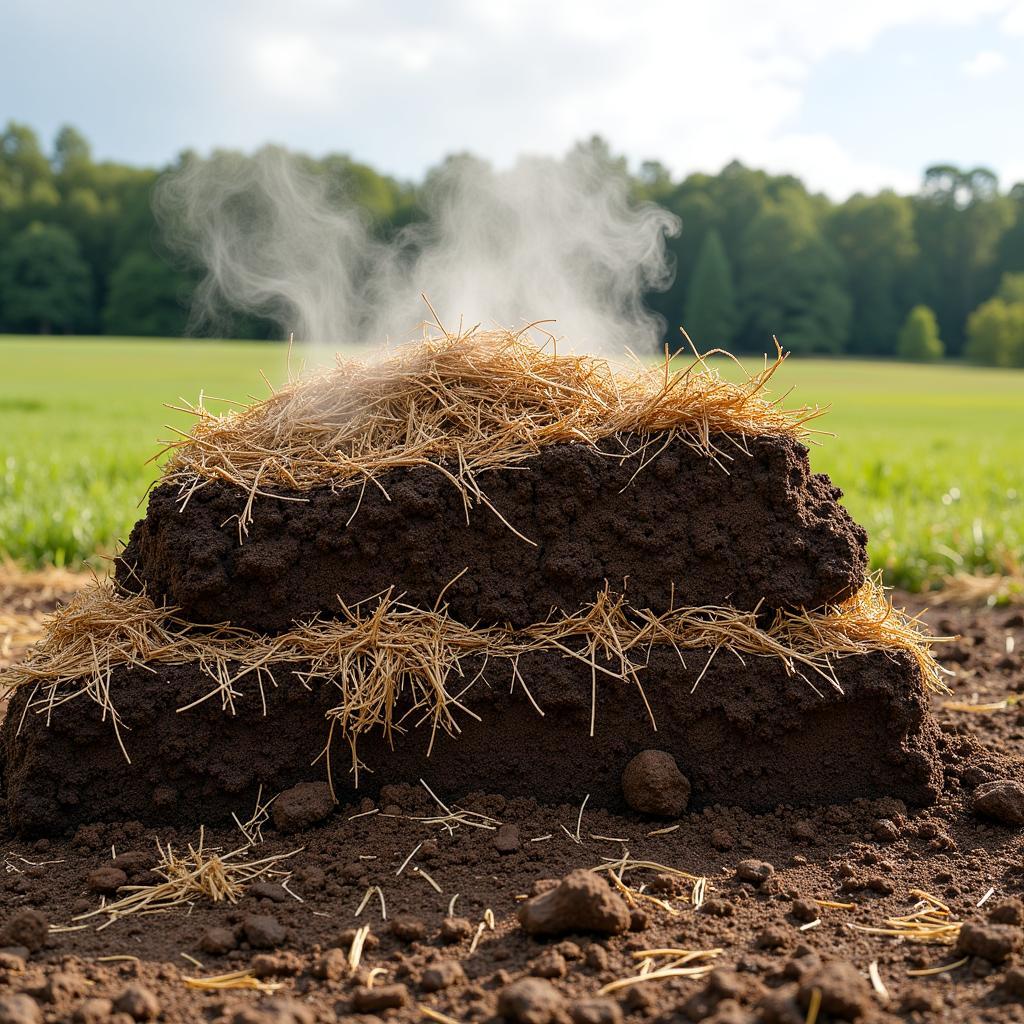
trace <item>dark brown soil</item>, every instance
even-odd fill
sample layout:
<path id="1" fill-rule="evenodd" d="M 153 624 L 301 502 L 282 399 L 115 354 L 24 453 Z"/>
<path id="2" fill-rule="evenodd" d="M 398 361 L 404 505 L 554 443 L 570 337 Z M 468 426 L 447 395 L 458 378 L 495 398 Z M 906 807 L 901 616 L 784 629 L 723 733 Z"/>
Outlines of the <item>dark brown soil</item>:
<path id="1" fill-rule="evenodd" d="M 353 792 L 349 746 L 336 740 L 331 753 L 335 788 L 342 798 L 377 794 L 383 784 L 427 782 L 455 797 L 480 788 L 510 797 L 539 796 L 551 803 L 580 800 L 581 785 L 592 806 L 624 810 L 620 776 L 630 757 L 649 747 L 670 751 L 692 786 L 691 808 L 726 802 L 761 811 L 783 804 L 818 804 L 887 795 L 918 805 L 935 800 L 941 780 L 935 753 L 936 732 L 914 663 L 902 653 L 841 658 L 835 665 L 842 694 L 814 676 L 815 691 L 806 679 L 787 677 L 779 659 L 716 655 L 695 692 L 690 690 L 712 652 L 687 651 L 685 667 L 673 647 L 655 647 L 640 678 L 658 728 L 653 730 L 638 687 L 599 675 L 595 737 L 590 738 L 591 674 L 588 666 L 557 653 L 535 652 L 520 658 L 519 671 L 530 691 L 512 682 L 509 662 L 466 663 L 466 682 L 483 673 L 460 700 L 469 713 L 456 711 L 460 733 L 455 739 L 438 731 L 429 758 L 430 725 L 413 726 L 426 715 L 415 711 L 391 751 L 379 731 L 361 738 L 359 793 Z M 338 699 L 331 686 L 310 691 L 289 677 L 266 690 L 267 716 L 252 676 L 236 684 L 235 715 L 223 710 L 218 696 L 185 713 L 173 713 L 212 690 L 212 682 L 194 665 L 114 672 L 109 691 L 123 722 L 122 737 L 133 763 L 128 765 L 100 708 L 84 697 L 46 713 L 24 713 L 29 689 L 16 695 L 2 732 L 8 821 L 20 833 L 52 833 L 81 822 L 133 818 L 150 823 L 221 821 L 253 804 L 259 784 L 272 793 L 303 779 L 326 779 L 326 764 L 310 765 L 328 742 L 326 712 Z"/>
<path id="2" fill-rule="evenodd" d="M 740 608 L 814 608 L 855 591 L 864 580 L 866 535 L 838 503 L 841 493 L 824 475 L 810 473 L 806 447 L 788 439 L 752 438 L 747 455 L 729 438 L 717 437 L 717 445 L 734 456 L 721 466 L 679 442 L 669 445 L 629 484 L 641 460 L 616 456 L 639 439 L 606 442 L 604 456 L 584 446 L 551 445 L 522 466 L 480 474 L 479 483 L 501 516 L 536 545 L 527 544 L 485 507 L 474 507 L 467 526 L 462 498 L 446 477 L 430 467 L 396 471 L 381 478 L 390 500 L 375 486 L 334 493 L 327 489 L 311 492 L 307 503 L 258 498 L 248 536 L 240 546 L 237 520 L 245 497 L 229 485 L 211 484 L 194 494 L 181 512 L 177 489 L 162 485 L 151 494 L 147 516 L 135 527 L 118 569 L 120 582 L 180 607 L 190 622 L 221 622 L 277 633 L 297 619 L 338 613 L 339 599 L 351 605 L 392 587 L 411 604 L 431 608 L 443 590 L 453 616 L 465 622 L 509 623 L 518 628 L 543 619 L 555 608 L 570 612 L 591 601 L 606 582 L 636 607 L 664 611 L 673 597 L 677 605 L 731 604 Z"/>
<path id="3" fill-rule="evenodd" d="M 1024 831 L 973 814 L 975 788 L 1018 773 L 1024 749 L 1024 714 L 1015 707 L 983 715 L 946 711 L 936 699 L 946 785 L 936 805 L 918 810 L 887 798 L 807 810 L 784 806 L 756 814 L 722 804 L 691 811 L 675 822 L 585 808 L 575 843 L 579 807 L 592 782 L 580 773 L 570 802 L 546 807 L 529 798 L 471 795 L 462 803 L 503 822 L 502 834 L 468 827 L 447 828 L 415 820 L 437 809 L 422 787 L 391 786 L 378 801 L 339 807 L 325 823 L 297 834 L 279 835 L 268 825 L 255 857 L 292 852 L 289 886 L 302 903 L 273 884 L 252 887 L 236 906 L 198 900 L 157 917 L 127 917 L 101 932 L 72 916 L 99 906 L 103 897 L 91 889 L 97 869 L 124 863 L 130 884 L 144 882 L 158 839 L 179 849 L 198 838 L 197 830 L 126 823 L 82 826 L 67 836 L 26 842 L 1 829 L 0 926 L 6 936 L 32 934 L 17 914 L 38 911 L 53 925 L 45 948 L 0 953 L 0 1001 L 18 998 L 49 1024 L 108 1019 L 109 1003 L 145 1007 L 136 987 L 149 991 L 167 1024 L 251 1024 L 350 1021 L 413 1024 L 425 1007 L 459 1021 L 494 1022 L 524 994 L 509 987 L 527 977 L 551 984 L 559 1023 L 598 1019 L 680 1024 L 804 1024 L 814 987 L 823 991 L 819 1024 L 841 1021 L 1001 1024 L 1024 1021 L 1020 911 L 1010 900 L 1024 896 Z M 666 900 L 673 913 L 652 905 L 621 935 L 575 932 L 559 937 L 530 937 L 516 918 L 524 897 L 571 871 L 621 856 L 625 847 L 633 857 L 708 876 L 707 901 L 696 911 L 652 870 L 625 877 Z M 944 653 L 956 699 L 991 701 L 1024 693 L 1024 615 L 1014 611 L 942 611 L 929 617 L 932 628 L 965 635 Z M 970 946 L 1005 960 L 853 930 L 911 911 L 919 888 L 947 902 L 954 921 L 971 921 Z M 663 948 L 722 949 L 712 978 L 668 978 L 619 989 L 598 1005 L 608 1016 L 590 1017 L 600 987 L 637 972 L 639 949 Z M 250 968 L 283 987 L 276 993 L 189 990 L 182 979 Z M 366 923 L 372 928 L 358 972 L 350 976 L 344 964 L 352 929 Z M 364 990 L 371 970 L 375 989 L 406 1006 L 355 1015 L 354 1007 L 373 1003 Z M 206 846 L 235 849 L 243 837 L 233 828 L 206 831 Z M 355 912 L 371 885 L 380 885 L 386 899 L 386 921 L 375 893 L 357 918 Z M 911 977 L 907 971 L 959 963 L 964 965 L 933 976 Z M 474 950 L 471 941 L 488 908 L 494 912 L 495 931 L 485 927 Z M 874 962 L 888 997 L 873 992 L 866 978 Z M 434 788 L 448 800 L 459 780 L 446 779 Z M 813 899 L 837 900 L 851 909 L 821 908 Z M 454 894 L 457 923 L 443 923 Z M 836 735 L 833 744 L 842 751 L 850 736 Z"/>

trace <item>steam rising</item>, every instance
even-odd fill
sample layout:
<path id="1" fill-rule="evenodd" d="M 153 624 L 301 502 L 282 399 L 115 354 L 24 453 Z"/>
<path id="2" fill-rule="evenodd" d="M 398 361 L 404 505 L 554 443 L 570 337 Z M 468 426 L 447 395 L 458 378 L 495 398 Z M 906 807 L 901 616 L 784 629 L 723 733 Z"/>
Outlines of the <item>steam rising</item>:
<path id="1" fill-rule="evenodd" d="M 156 210 L 169 241 L 207 269 L 196 296 L 196 316 L 216 323 L 228 308 L 270 317 L 298 339 L 331 348 L 342 344 L 409 339 L 429 315 L 420 294 L 425 294 L 448 330 L 475 325 L 517 327 L 546 318 L 580 350 L 650 349 L 660 341 L 663 324 L 643 306 L 643 292 L 668 286 L 674 273 L 665 251 L 665 237 L 678 231 L 678 219 L 654 205 L 631 203 L 626 179 L 578 152 L 561 161 L 529 158 L 502 172 L 469 158 L 455 158 L 430 175 L 418 200 L 428 216 L 385 242 L 373 231 L 362 210 L 322 172 L 279 149 L 268 148 L 251 157 L 221 153 L 208 160 L 192 158 L 160 183 Z"/>

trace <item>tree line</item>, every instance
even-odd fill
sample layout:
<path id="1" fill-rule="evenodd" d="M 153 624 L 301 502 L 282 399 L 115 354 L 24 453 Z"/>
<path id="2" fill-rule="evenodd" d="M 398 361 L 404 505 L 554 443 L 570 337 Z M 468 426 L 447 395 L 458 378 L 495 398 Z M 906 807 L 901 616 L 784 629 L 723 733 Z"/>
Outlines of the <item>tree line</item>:
<path id="1" fill-rule="evenodd" d="M 940 165 L 927 168 L 916 194 L 857 194 L 840 203 L 808 190 L 796 176 L 770 174 L 733 161 L 716 174 L 695 173 L 677 181 L 663 164 L 649 160 L 634 171 L 598 137 L 579 145 L 627 179 L 634 199 L 658 203 L 682 219 L 682 234 L 667 241 L 677 272 L 669 289 L 648 296 L 648 304 L 666 320 L 670 344 L 679 341 L 674 329 L 681 323 L 700 346 L 759 352 L 774 334 L 793 352 L 933 359 L 945 355 L 993 365 L 1024 366 L 1024 182 L 1003 191 L 991 170 Z M 189 296 L 197 281 L 197 269 L 181 265 L 162 251 L 150 197 L 161 171 L 94 159 L 88 141 L 74 127 L 61 127 L 48 151 L 31 127 L 11 121 L 0 137 L 0 331 L 178 337 L 187 330 Z M 360 205 L 382 236 L 423 217 L 418 184 L 395 179 L 341 154 L 303 161 Z M 230 326 L 237 337 L 273 337 L 277 328 L 255 318 L 240 317 Z"/>

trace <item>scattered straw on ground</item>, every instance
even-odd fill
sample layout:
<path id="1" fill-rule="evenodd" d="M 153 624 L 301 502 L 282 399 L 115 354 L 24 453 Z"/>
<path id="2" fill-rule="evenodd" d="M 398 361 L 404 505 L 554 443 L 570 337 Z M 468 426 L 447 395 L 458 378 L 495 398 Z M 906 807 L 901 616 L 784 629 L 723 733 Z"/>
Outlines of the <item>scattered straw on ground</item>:
<path id="1" fill-rule="evenodd" d="M 648 982 L 683 977 L 700 978 L 711 972 L 714 966 L 712 961 L 724 951 L 720 948 L 697 950 L 674 948 L 638 950 L 632 956 L 640 961 L 638 972 L 633 975 L 613 980 L 598 990 L 597 996 L 605 996 L 622 989 Z"/>
<path id="2" fill-rule="evenodd" d="M 852 930 L 873 934 L 896 937 L 909 942 L 950 945 L 954 944 L 958 938 L 962 922 L 953 919 L 950 909 L 943 901 L 925 891 L 914 889 L 909 893 L 919 900 L 908 915 L 887 918 L 882 926 L 866 926 L 852 923 L 846 926 Z"/>
<path id="3" fill-rule="evenodd" d="M 943 579 L 941 589 L 928 595 L 931 604 L 935 606 L 956 605 L 1024 605 L 1024 568 L 999 574 L 981 574 L 959 573 Z"/>
<path id="4" fill-rule="evenodd" d="M 724 607 L 678 608 L 661 615 L 634 609 L 606 592 L 577 614 L 558 616 L 519 631 L 469 627 L 449 617 L 445 608 L 429 611 L 405 605 L 388 594 L 342 611 L 338 619 L 313 621 L 271 637 L 228 626 L 198 628 L 175 616 L 174 609 L 156 606 L 145 596 L 119 593 L 110 581 L 98 581 L 51 617 L 47 633 L 25 662 L 0 675 L 0 686 L 34 688 L 24 712 L 51 716 L 57 707 L 84 695 L 103 708 L 124 751 L 121 720 L 109 693 L 114 670 L 125 666 L 152 672 L 158 664 L 196 664 L 211 681 L 210 689 L 178 712 L 213 699 L 233 713 L 243 680 L 254 684 L 266 709 L 266 687 L 295 679 L 307 688 L 326 685 L 337 691 L 338 703 L 327 712 L 331 732 L 349 741 L 356 771 L 355 740 L 377 726 L 388 736 L 428 723 L 433 737 L 439 728 L 454 736 L 459 730 L 456 713 L 476 716 L 461 700 L 493 661 L 507 665 L 511 682 L 534 700 L 518 663 L 524 653 L 555 650 L 590 667 L 592 682 L 591 731 L 596 715 L 599 676 L 634 684 L 644 701 L 642 679 L 653 646 L 670 646 L 683 658 L 685 651 L 709 652 L 692 688 L 697 687 L 715 656 L 773 657 L 816 689 L 814 679 L 839 688 L 834 666 L 842 658 L 877 652 L 906 652 L 916 661 L 923 685 L 938 692 L 946 689 L 921 622 L 894 608 L 874 578 L 844 603 L 817 612 L 779 613 L 765 626 L 755 613 Z"/>
<path id="5" fill-rule="evenodd" d="M 77 922 L 101 915 L 107 917 L 100 930 L 126 916 L 162 913 L 200 898 L 214 902 L 226 901 L 234 903 L 243 895 L 249 882 L 273 875 L 288 875 L 279 868 L 280 863 L 300 851 L 253 860 L 246 859 L 249 845 L 224 853 L 204 847 L 205 831 L 201 828 L 198 846 L 189 845 L 187 853 L 179 856 L 169 844 L 166 848 L 157 843 L 160 860 L 153 870 L 164 878 L 162 882 L 141 886 L 124 886 L 118 891 L 124 894 L 120 899 L 74 918 Z"/>
<path id="6" fill-rule="evenodd" d="M 591 869 L 595 872 L 608 874 L 610 882 L 622 895 L 630 906 L 636 906 L 641 902 L 649 903 L 672 915 L 680 913 L 668 901 L 644 892 L 642 887 L 629 886 L 624 877 L 629 873 L 638 872 L 653 872 L 659 875 L 677 878 L 691 886 L 689 901 L 695 908 L 703 904 L 708 886 L 707 877 L 694 875 L 682 870 L 655 862 L 633 859 L 628 850 L 624 850 L 621 856 L 616 858 L 602 858 L 606 862 Z"/>
<path id="7" fill-rule="evenodd" d="M 201 977 L 184 977 L 183 981 L 187 988 L 203 991 L 255 990 L 264 993 L 274 993 L 283 988 L 283 984 L 278 982 L 267 982 L 257 977 L 251 968 L 213 976 Z"/>
<path id="8" fill-rule="evenodd" d="M 809 422 L 823 413 L 817 406 L 786 409 L 766 396 L 766 385 L 785 359 L 780 348 L 773 363 L 739 383 L 728 382 L 699 355 L 685 368 L 673 372 L 670 358 L 654 369 L 638 361 L 630 368 L 617 368 L 595 356 L 559 355 L 553 343 L 541 349 L 519 332 L 474 330 L 466 334 L 429 337 L 374 362 L 339 361 L 336 367 L 291 381 L 262 401 L 214 415 L 203 403 L 183 409 L 197 418 L 191 432 L 170 443 L 163 479 L 181 485 L 183 501 L 209 481 L 229 481 L 249 496 L 238 522 L 242 534 L 251 519 L 254 498 L 278 491 L 300 493 L 317 487 L 383 486 L 381 475 L 398 467 L 433 466 L 458 486 L 467 505 L 488 502 L 474 479 L 479 471 L 518 464 L 552 443 L 578 443 L 595 447 L 604 439 L 628 433 L 647 438 L 625 454 L 641 456 L 649 443 L 665 444 L 674 437 L 714 458 L 732 458 L 720 445 L 724 435 L 740 450 L 746 438 L 761 435 L 806 436 Z"/>

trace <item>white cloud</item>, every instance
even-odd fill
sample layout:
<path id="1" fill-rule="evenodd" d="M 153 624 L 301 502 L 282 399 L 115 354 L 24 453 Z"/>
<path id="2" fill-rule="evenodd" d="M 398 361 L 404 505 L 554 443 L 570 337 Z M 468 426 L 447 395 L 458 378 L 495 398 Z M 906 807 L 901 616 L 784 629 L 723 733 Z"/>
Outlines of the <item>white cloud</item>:
<path id="1" fill-rule="evenodd" d="M 558 153 L 588 133 L 602 133 L 635 160 L 658 156 L 678 172 L 695 167 L 714 168 L 734 157 L 803 174 L 812 186 L 840 195 L 852 189 L 908 185 L 906 173 L 846 151 L 835 136 L 794 132 L 808 78 L 817 66 L 842 54 L 865 52 L 885 31 L 915 25 L 952 26 L 972 24 L 986 14 L 1008 16 L 1006 0 L 980 0 L 969 6 L 957 0 L 866 0 L 854 6 L 823 5 L 811 0 L 779 0 L 769 6 L 747 0 L 702 4 L 663 0 L 638 0 L 626 6 L 614 0 L 510 0 L 496 5 L 457 0 L 396 11 L 355 3 L 339 8 L 314 0 L 300 0 L 283 8 L 267 2 L 244 18 L 235 47 L 245 54 L 240 89 L 304 114 L 310 105 L 378 122 L 380 132 L 405 133 L 402 142 L 379 135 L 360 155 L 395 168 L 397 155 L 422 164 L 436 161 L 449 151 L 471 149 L 506 164 L 523 150 Z M 967 74 L 992 73 L 999 55 L 985 51 L 963 66 Z M 258 35 L 246 26 L 260 24 Z"/>
<path id="2" fill-rule="evenodd" d="M 29 97 L 11 115 L 38 121 L 75 119 L 112 155 L 162 161 L 184 146 L 228 145 L 252 148 L 269 139 L 317 153 L 341 149 L 390 172 L 412 177 L 450 152 L 470 150 L 505 166 L 522 152 L 559 153 L 590 133 L 599 133 L 632 159 L 661 158 L 678 174 L 697 168 L 712 170 L 734 157 L 803 175 L 813 187 L 835 193 L 907 182 L 906 160 L 918 165 L 949 152 L 948 140 L 934 133 L 934 109 L 908 106 L 891 165 L 880 133 L 844 122 L 877 106 L 871 51 L 888 32 L 906 32 L 886 72 L 932 75 L 939 59 L 929 49 L 912 47 L 920 31 L 961 30 L 980 53 L 960 52 L 964 74 L 994 73 L 999 53 L 1018 45 L 1013 33 L 1024 34 L 1024 0 L 861 0 L 855 5 L 823 4 L 818 0 L 717 0 L 631 0 L 504 0 L 497 4 L 473 0 L 293 0 L 284 6 L 277 0 L 183 0 L 155 7 L 146 25 L 120 15 L 127 0 L 101 0 L 102 20 L 71 0 L 16 0 L 12 38 L 31 34 L 49 54 L 56 33 L 66 37 L 66 52 L 54 54 L 48 64 L 73 70 L 81 87 L 71 91 L 39 61 L 30 63 L 17 48 L 0 67 L 0 94 Z M 807 92 L 828 76 L 829 65 L 850 56 L 870 55 L 858 64 L 867 74 L 835 85 L 830 120 L 811 122 Z M 85 54 L 89 61 L 88 75 L 74 69 Z"/>
<path id="3" fill-rule="evenodd" d="M 275 98 L 305 104 L 312 103 L 329 104 L 339 77 L 339 67 L 332 55 L 317 44 L 315 38 L 299 31 L 283 32 L 261 32 L 252 39 L 249 54 L 254 78 L 260 83 L 264 91 Z"/>
<path id="4" fill-rule="evenodd" d="M 961 70 L 967 76 L 973 78 L 981 78 L 990 76 L 1004 69 L 1008 63 L 1006 56 L 998 50 L 984 50 L 979 52 L 961 64 Z"/>

